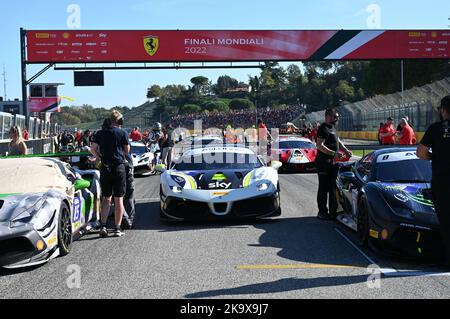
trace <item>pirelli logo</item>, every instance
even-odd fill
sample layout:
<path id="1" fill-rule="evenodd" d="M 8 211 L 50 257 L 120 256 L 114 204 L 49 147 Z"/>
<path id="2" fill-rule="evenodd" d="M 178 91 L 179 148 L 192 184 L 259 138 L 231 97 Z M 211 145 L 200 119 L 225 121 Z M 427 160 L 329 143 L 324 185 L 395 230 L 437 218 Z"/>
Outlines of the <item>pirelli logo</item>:
<path id="1" fill-rule="evenodd" d="M 36 38 L 41 39 L 46 39 L 50 38 L 50 34 L 48 33 L 36 33 Z"/>

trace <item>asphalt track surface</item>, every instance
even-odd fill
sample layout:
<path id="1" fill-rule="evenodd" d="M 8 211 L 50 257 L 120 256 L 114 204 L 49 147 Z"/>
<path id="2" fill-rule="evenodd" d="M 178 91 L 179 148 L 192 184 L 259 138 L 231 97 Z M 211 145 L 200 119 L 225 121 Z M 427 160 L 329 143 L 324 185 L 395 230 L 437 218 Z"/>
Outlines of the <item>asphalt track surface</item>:
<path id="1" fill-rule="evenodd" d="M 318 220 L 315 216 L 317 212 L 315 200 L 318 177 L 314 174 L 281 175 L 282 216 L 276 219 L 220 223 L 184 223 L 166 224 L 159 221 L 158 176 L 137 178 L 137 220 L 136 229 L 127 231 L 125 237 L 100 239 L 97 234 L 91 234 L 74 243 L 71 253 L 65 257 L 55 259 L 44 265 L 18 271 L 0 270 L 0 298 L 7 298 L 168 298 L 398 298 L 450 298 L 450 277 L 441 267 L 423 263 L 411 263 L 378 256 L 368 251 L 361 251 L 352 242 L 352 233 L 334 222 Z M 370 276 L 367 266 L 375 262 L 381 269 L 382 274 L 379 281 Z M 80 271 L 79 289 L 66 283 L 71 282 L 74 264 Z"/>

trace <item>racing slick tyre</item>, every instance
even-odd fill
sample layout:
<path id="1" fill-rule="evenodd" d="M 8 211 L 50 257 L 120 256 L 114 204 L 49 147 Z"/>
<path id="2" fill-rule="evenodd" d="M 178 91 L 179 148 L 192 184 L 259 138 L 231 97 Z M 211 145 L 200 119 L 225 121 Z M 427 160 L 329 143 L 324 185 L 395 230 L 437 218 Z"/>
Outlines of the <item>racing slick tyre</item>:
<path id="1" fill-rule="evenodd" d="M 363 247 L 367 246 L 369 239 L 369 219 L 367 201 L 366 197 L 363 195 L 360 200 L 358 205 L 357 226 L 357 241 L 359 245 Z"/>
<path id="2" fill-rule="evenodd" d="M 61 205 L 59 214 L 58 235 L 58 245 L 60 252 L 60 256 L 66 256 L 70 251 L 72 243 L 72 227 L 70 211 L 66 203 L 63 202 Z"/>

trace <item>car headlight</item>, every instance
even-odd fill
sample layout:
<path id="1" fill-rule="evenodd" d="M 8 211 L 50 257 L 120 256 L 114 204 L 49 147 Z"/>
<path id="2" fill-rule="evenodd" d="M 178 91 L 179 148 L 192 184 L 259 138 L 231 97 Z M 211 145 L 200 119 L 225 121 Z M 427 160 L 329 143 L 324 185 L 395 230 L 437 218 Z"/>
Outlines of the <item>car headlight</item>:
<path id="1" fill-rule="evenodd" d="M 258 191 L 264 191 L 268 189 L 269 188 L 269 184 L 267 183 L 262 183 L 257 186 Z"/>
<path id="2" fill-rule="evenodd" d="M 173 192 L 176 193 L 181 193 L 183 190 L 183 188 L 179 186 L 173 186 L 172 189 Z"/>
<path id="3" fill-rule="evenodd" d="M 31 197 L 26 198 L 23 203 L 23 207 L 21 208 L 22 212 L 18 214 L 18 216 L 14 218 L 11 222 L 11 227 L 18 227 L 30 223 L 36 214 L 44 205 L 47 199 L 46 195 L 42 197 L 33 196 L 29 196 Z"/>

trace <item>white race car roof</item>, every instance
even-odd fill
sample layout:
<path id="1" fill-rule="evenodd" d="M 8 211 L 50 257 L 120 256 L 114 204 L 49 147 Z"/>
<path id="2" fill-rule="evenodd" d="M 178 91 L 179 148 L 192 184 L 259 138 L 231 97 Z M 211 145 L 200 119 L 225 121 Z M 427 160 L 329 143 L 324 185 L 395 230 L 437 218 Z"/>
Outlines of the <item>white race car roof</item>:
<path id="1" fill-rule="evenodd" d="M 145 144 L 141 142 L 130 142 L 130 146 L 133 147 L 145 147 Z"/>
<path id="2" fill-rule="evenodd" d="M 280 136 L 279 140 L 282 141 L 300 141 L 313 143 L 312 142 L 310 139 L 302 137 L 294 136 Z"/>
<path id="3" fill-rule="evenodd" d="M 190 157 L 199 155 L 203 154 L 218 153 L 233 153 L 237 154 L 254 155 L 254 153 L 252 150 L 242 147 L 236 147 L 216 146 L 212 146 L 210 147 L 199 148 L 195 149 L 189 150 L 184 153 L 183 152 L 183 157 Z"/>
<path id="4" fill-rule="evenodd" d="M 206 135 L 202 136 L 194 137 L 193 141 L 198 141 L 212 139 L 218 140 L 222 141 L 222 138 L 218 136 L 214 135 Z"/>
<path id="5" fill-rule="evenodd" d="M 377 163 L 385 163 L 401 161 L 410 160 L 417 160 L 418 158 L 415 151 L 405 151 L 403 152 L 398 152 L 386 153 L 378 155 L 377 159 Z"/>

